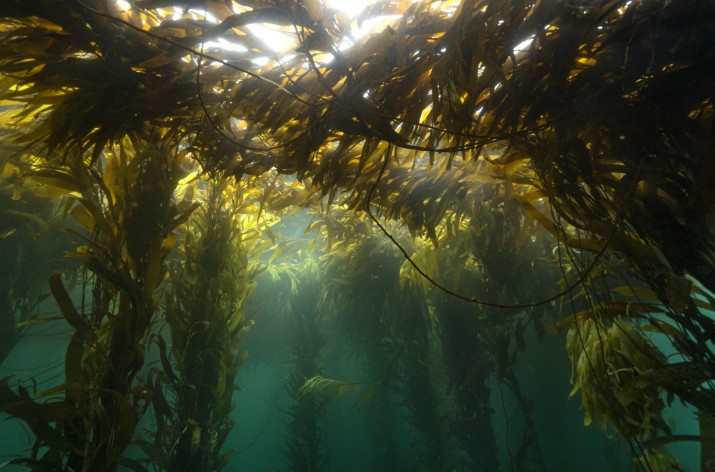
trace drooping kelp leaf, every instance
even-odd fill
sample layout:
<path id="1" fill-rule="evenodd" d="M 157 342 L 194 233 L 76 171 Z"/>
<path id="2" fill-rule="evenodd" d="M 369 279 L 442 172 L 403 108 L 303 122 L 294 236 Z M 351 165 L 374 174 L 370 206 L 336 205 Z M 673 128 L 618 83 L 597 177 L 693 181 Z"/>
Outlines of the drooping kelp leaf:
<path id="1" fill-rule="evenodd" d="M 607 420 L 626 437 L 634 437 L 640 440 L 655 436 L 659 430 L 669 431 L 660 414 L 664 405 L 657 392 L 637 379 L 651 369 L 656 369 L 665 364 L 664 356 L 628 322 L 615 319 L 610 328 L 599 321 L 589 319 L 570 330 L 567 339 L 567 350 L 572 359 L 574 370 L 572 380 L 574 386 L 571 395 L 581 390 L 586 424 L 590 424 L 594 419 L 604 428 Z M 591 384 L 588 379 L 590 369 L 610 371 L 608 389 Z"/>
<path id="2" fill-rule="evenodd" d="M 53 272 L 50 276 L 49 284 L 53 296 L 65 318 L 72 327 L 83 336 L 92 332 L 91 328 L 75 309 L 74 305 L 65 288 L 59 272 Z"/>
<path id="3" fill-rule="evenodd" d="M 111 432 L 107 431 L 108 435 L 104 439 L 112 444 L 111 450 L 115 456 L 105 459 L 110 463 L 114 463 L 118 462 L 121 455 L 130 443 L 135 429 L 136 421 L 136 414 L 131 404 L 125 396 L 115 392 L 110 392 L 114 400 L 113 407 L 117 410 L 113 417 L 118 423 L 112 425 Z"/>
<path id="4" fill-rule="evenodd" d="M 63 316 L 51 316 L 47 317 L 39 317 L 26 320 L 20 322 L 16 324 L 16 327 L 20 328 L 24 327 L 31 326 L 38 323 L 44 323 L 62 320 L 65 319 Z"/>
<path id="5" fill-rule="evenodd" d="M 10 378 L 6 377 L 0 381 L 0 410 L 25 421 L 41 443 L 49 447 L 64 451 L 77 450 L 78 446 L 69 440 L 59 431 L 53 427 L 50 423 L 61 422 L 76 413 L 68 403 L 61 401 L 51 401 L 47 403 L 36 403 L 27 390 L 20 385 L 16 394 L 9 386 Z M 34 396 L 39 398 L 56 393 L 54 390 Z"/>
<path id="6" fill-rule="evenodd" d="M 711 302 L 697 297 L 702 291 L 695 286 L 689 281 L 685 281 L 682 285 L 677 294 L 674 293 L 677 288 L 670 291 L 671 295 L 668 301 L 671 308 L 676 309 L 672 304 L 681 307 L 680 313 L 685 305 L 692 303 L 699 308 L 712 311 L 713 307 Z M 655 291 L 649 288 L 634 286 L 625 286 L 611 288 L 610 291 L 626 297 L 634 297 L 642 301 L 646 301 L 650 303 L 662 303 L 659 294 Z"/>
<path id="7" fill-rule="evenodd" d="M 158 335 L 153 338 L 156 343 L 159 350 L 160 359 L 164 375 L 168 376 L 169 381 L 175 384 L 179 381 L 178 380 L 170 361 L 168 355 L 167 346 L 165 340 L 160 336 L 162 335 Z"/>
<path id="8" fill-rule="evenodd" d="M 602 302 L 594 306 L 570 316 L 552 325 L 550 329 L 553 333 L 557 333 L 565 329 L 573 328 L 573 326 L 591 319 L 603 320 L 608 318 L 621 317 L 627 318 L 632 317 L 636 318 L 664 312 L 664 308 L 658 304 L 650 304 L 631 302 L 609 301 L 611 302 Z"/>
<path id="9" fill-rule="evenodd" d="M 40 232 L 49 232 L 50 228 L 47 222 L 38 215 L 16 210 L 7 209 L 2 212 L 30 221 L 35 224 Z"/>
<path id="10" fill-rule="evenodd" d="M 420 290 L 427 292 L 431 286 L 429 282 L 417 272 L 409 261 L 405 261 L 400 268 L 399 278 L 400 288 L 408 287 L 411 291 Z M 438 265 L 436 251 L 434 247 L 424 245 L 411 255 L 411 259 L 423 270 L 434 277 L 439 277 Z"/>
<path id="11" fill-rule="evenodd" d="M 558 227 L 551 218 L 546 215 L 532 203 L 531 198 L 518 196 L 514 198 L 520 203 L 521 203 L 529 215 L 535 219 L 541 226 L 549 231 L 552 235 L 557 236 L 559 235 Z"/>

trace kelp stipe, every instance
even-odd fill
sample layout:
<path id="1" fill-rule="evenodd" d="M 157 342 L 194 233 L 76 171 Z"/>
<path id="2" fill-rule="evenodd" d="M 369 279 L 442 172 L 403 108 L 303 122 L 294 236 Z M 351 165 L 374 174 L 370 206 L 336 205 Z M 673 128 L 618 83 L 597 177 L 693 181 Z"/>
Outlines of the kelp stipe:
<path id="1" fill-rule="evenodd" d="M 144 392 L 136 387 L 135 377 L 143 365 L 143 341 L 159 304 L 156 293 L 164 277 L 164 261 L 170 250 L 171 233 L 189 214 L 176 208 L 173 192 L 181 172 L 181 159 L 174 153 L 157 145 L 156 136 L 148 135 L 125 140 L 108 151 L 102 159 L 86 161 L 81 154 L 69 153 L 62 162 L 47 161 L 44 165 L 27 170 L 26 175 L 52 184 L 68 195 L 65 212 L 71 215 L 84 227 L 84 231 L 71 231 L 82 244 L 71 254 L 80 260 L 89 272 L 88 312 L 85 306 L 76 306 L 67 291 L 59 272 L 50 276 L 50 290 L 61 312 L 74 331 L 66 351 L 64 384 L 39 394 L 39 398 L 49 396 L 57 399 L 48 404 L 38 404 L 22 391 L 17 396 L 3 385 L 5 399 L 14 398 L 16 403 L 4 403 L 5 410 L 28 422 L 38 438 L 31 457 L 16 462 L 33 468 L 68 469 L 83 471 L 112 471 L 122 460 L 122 454 L 132 438 L 136 423 L 142 412 L 134 409 L 133 404 Z"/>
<path id="2" fill-rule="evenodd" d="M 430 338 L 431 322 L 428 314 L 424 290 L 402 290 L 400 277 L 402 261 L 394 249 L 381 238 L 367 219 L 335 209 L 326 217 L 324 238 L 341 240 L 339 244 L 327 247 L 324 270 L 328 276 L 325 291 L 326 308 L 337 315 L 331 321 L 346 340 L 352 354 L 363 362 L 367 383 L 354 385 L 353 393 L 361 392 L 361 398 L 376 451 L 379 451 L 376 467 L 383 471 L 400 465 L 400 460 L 408 461 L 412 470 L 442 470 L 445 459 L 445 432 L 439 422 L 438 395 L 433 381 Z M 410 425 L 405 429 L 416 437 L 412 444 L 398 444 L 393 435 L 400 433 L 400 423 Z M 406 408 L 402 418 L 392 412 L 382 415 L 386 410 L 395 409 L 398 403 Z M 399 450 L 408 446 L 412 452 L 401 459 Z"/>
<path id="3" fill-rule="evenodd" d="M 223 450 L 224 443 L 233 426 L 230 416 L 237 371 L 248 355 L 240 350 L 240 343 L 250 324 L 243 309 L 255 286 L 253 279 L 257 267 L 249 265 L 248 250 L 242 239 L 241 206 L 243 199 L 241 183 L 234 185 L 209 179 L 202 195 L 202 205 L 182 228 L 179 243 L 183 257 L 172 260 L 169 266 L 169 278 L 164 315 L 171 341 L 171 350 L 161 332 L 154 337 L 161 361 L 160 368 L 153 369 L 151 376 L 154 394 L 155 438 L 141 442 L 145 450 L 163 471 L 219 471 L 228 463 L 232 452 Z"/>
<path id="4" fill-rule="evenodd" d="M 324 469 L 324 437 L 325 431 L 322 426 L 323 414 L 327 399 L 320 391 L 306 392 L 303 388 L 308 380 L 320 374 L 323 362 L 322 353 L 327 338 L 320 323 L 325 315 L 320 312 L 319 302 L 321 293 L 320 288 L 319 267 L 312 261 L 308 261 L 295 273 L 298 281 L 297 292 L 299 299 L 294 302 L 288 321 L 292 331 L 287 348 L 293 365 L 287 377 L 285 387 L 292 402 L 286 411 L 285 455 L 292 472 L 317 472 Z"/>

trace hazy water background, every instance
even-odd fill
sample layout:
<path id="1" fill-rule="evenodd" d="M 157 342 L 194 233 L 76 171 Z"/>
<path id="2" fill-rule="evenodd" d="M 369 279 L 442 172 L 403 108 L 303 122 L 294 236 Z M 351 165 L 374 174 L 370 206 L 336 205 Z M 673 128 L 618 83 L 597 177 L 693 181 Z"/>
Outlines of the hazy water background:
<path id="1" fill-rule="evenodd" d="M 277 472 L 290 470 L 284 457 L 287 415 L 290 399 L 286 392 L 285 381 L 293 365 L 292 358 L 286 347 L 291 334 L 290 313 L 276 316 L 269 311 L 276 293 L 261 288 L 260 279 L 259 286 L 246 311 L 256 322 L 242 344 L 250 357 L 239 371 L 232 415 L 235 425 L 226 445 L 236 452 L 226 470 L 233 472 Z M 569 398 L 571 369 L 564 349 L 565 335 L 549 335 L 539 340 L 531 329 L 526 335 L 527 351 L 519 353 L 515 371 L 524 395 L 532 402 L 531 418 L 535 421 L 544 469 L 553 472 L 592 472 L 633 470 L 626 445 L 612 433 L 610 439 L 595 426 L 584 427 L 579 395 Z M 326 406 L 321 417 L 323 470 L 339 472 L 361 472 L 378 470 L 378 458 L 389 452 L 395 459 L 396 471 L 412 472 L 419 469 L 415 430 L 408 421 L 408 411 L 394 392 L 386 391 L 391 411 L 364 404 L 354 396 L 336 398 Z M 10 376 L 28 388 L 36 387 L 38 391 L 63 383 L 62 361 L 71 331 L 63 320 L 32 325 L 0 367 L 0 377 Z M 491 381 L 492 420 L 502 471 L 510 471 L 509 448 L 513 455 L 521 437 L 524 424 L 522 414 L 513 395 L 505 388 Z M 323 362 L 322 375 L 329 378 L 359 381 L 366 375 L 359 355 L 352 351 L 338 333 L 328 332 L 328 340 L 322 354 Z M 0 463 L 27 453 L 34 439 L 28 428 L 5 415 L 0 423 Z M 678 434 L 699 434 L 694 412 L 684 408 L 676 401 L 665 415 Z M 671 449 L 688 472 L 699 470 L 699 449 L 691 444 L 683 444 Z M 370 423 L 384 421 L 387 413 L 391 422 L 391 452 L 377 441 Z M 60 315 L 51 299 L 47 299 L 37 309 L 44 316 Z M 448 400 L 441 398 L 440 408 L 449 409 Z M 6 464 L 1 470 L 26 470 Z M 149 426 L 147 421 L 137 431 L 138 435 Z M 135 448 L 129 454 L 141 456 Z M 298 306 L 301 300 L 295 299 L 293 305 Z M 149 356 L 146 368 L 152 364 Z"/>

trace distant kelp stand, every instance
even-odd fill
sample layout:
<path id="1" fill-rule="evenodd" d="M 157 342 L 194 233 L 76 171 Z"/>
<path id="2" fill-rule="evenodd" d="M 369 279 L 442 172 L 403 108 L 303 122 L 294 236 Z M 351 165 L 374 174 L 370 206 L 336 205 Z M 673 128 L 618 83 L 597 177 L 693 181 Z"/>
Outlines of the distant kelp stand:
<path id="1" fill-rule="evenodd" d="M 452 461 L 460 467 L 475 471 L 508 470 L 545 470 L 535 426 L 531 413 L 532 399 L 525 397 L 515 370 L 520 355 L 525 356 L 532 333 L 540 340 L 544 337 L 547 318 L 557 316 L 551 305 L 538 305 L 534 307 L 506 308 L 469 303 L 449 295 L 424 282 L 406 262 L 400 272 L 405 284 L 429 290 L 426 296 L 435 323 L 434 336 L 438 341 L 446 397 L 452 406 L 447 413 L 449 436 L 455 450 Z M 439 232 L 438 249 L 429 245 L 413 255 L 413 259 L 460 293 L 471 293 L 480 298 L 508 304 L 510 300 L 538 299 L 550 290 L 555 291 L 560 274 L 550 255 L 551 235 L 529 216 L 519 203 L 503 199 L 508 184 L 483 187 L 477 191 L 479 198 L 465 203 L 474 217 L 449 221 L 448 230 Z M 515 399 L 522 418 L 515 422 L 508 417 L 505 399 Z M 502 435 L 508 439 L 502 443 L 496 439 Z M 497 428 L 500 421 L 504 422 L 503 431 Z M 500 451 L 507 462 L 500 461 Z"/>
<path id="2" fill-rule="evenodd" d="M 290 361 L 293 365 L 288 375 L 285 386 L 291 402 L 286 411 L 285 455 L 292 472 L 317 472 L 325 469 L 325 438 L 324 415 L 327 399 L 320 391 L 306 392 L 303 388 L 306 382 L 322 373 L 323 363 L 323 353 L 327 337 L 322 322 L 326 315 L 321 313 L 319 305 L 321 290 L 318 266 L 308 263 L 296 275 L 298 281 L 298 299 L 293 303 L 288 322 L 292 330 L 288 343 L 287 349 L 290 354 Z"/>
<path id="3" fill-rule="evenodd" d="M 364 364 L 364 375 L 370 377 L 362 388 L 353 388 L 353 394 L 362 391 L 360 399 L 368 419 L 368 428 L 376 444 L 378 470 L 388 470 L 392 467 L 399 467 L 400 460 L 407 461 L 413 470 L 443 470 L 447 461 L 445 432 L 440 422 L 439 397 L 431 360 L 432 350 L 431 337 L 433 325 L 428 313 L 424 290 L 420 284 L 415 288 L 401 287 L 400 268 L 403 262 L 394 248 L 381 238 L 374 228 L 366 224 L 367 220 L 350 214 L 335 211 L 326 223 L 326 235 L 341 236 L 341 243 L 327 249 L 324 270 L 328 275 L 325 288 L 326 307 L 333 317 L 332 321 L 345 339 L 350 352 Z M 410 452 L 409 457 L 401 458 L 398 451 L 406 446 Z M 401 432 L 408 432 L 410 440 L 400 445 Z M 404 406 L 404 413 L 384 412 L 389 409 L 395 409 L 398 405 Z"/>

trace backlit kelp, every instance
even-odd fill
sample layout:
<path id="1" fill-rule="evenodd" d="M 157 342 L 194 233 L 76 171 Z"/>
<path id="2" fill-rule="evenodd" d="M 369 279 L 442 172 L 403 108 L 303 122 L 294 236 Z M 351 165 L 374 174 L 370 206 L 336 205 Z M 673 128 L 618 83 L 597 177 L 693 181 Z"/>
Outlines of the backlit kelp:
<path id="1" fill-rule="evenodd" d="M 470 413 L 494 417 L 493 387 L 502 388 L 524 414 L 524 441 L 496 447 L 510 449 L 509 467 L 540 466 L 531 408 L 515 368 L 529 352 L 532 328 L 537 338 L 561 333 L 573 366 L 574 394 L 580 393 L 587 421 L 615 430 L 628 444 L 638 469 L 680 468 L 662 445 L 688 441 L 701 445 L 703 470 L 712 460 L 715 322 L 712 317 L 713 263 L 713 52 L 715 8 L 710 0 L 580 2 L 501 0 L 375 2 L 355 18 L 315 0 L 221 1 L 6 0 L 0 6 L 0 124 L 2 179 L 18 200 L 7 200 L 11 224 L 0 241 L 20 264 L 19 224 L 42 225 L 48 214 L 24 207 L 23 194 L 40 196 L 63 217 L 75 242 L 70 257 L 48 280 L 57 314 L 73 332 L 65 352 L 65 376 L 48 389 L 31 391 L 10 377 L 0 383 L 0 410 L 24 420 L 33 433 L 37 447 L 16 462 L 37 468 L 110 471 L 120 463 L 140 469 L 143 465 L 124 454 L 152 394 L 171 390 L 158 368 L 148 383 L 141 372 L 145 355 L 164 357 L 163 367 L 190 364 L 179 357 L 210 358 L 209 348 L 181 342 L 166 347 L 176 299 L 165 279 L 167 257 L 181 273 L 191 262 L 174 233 L 203 231 L 187 219 L 196 208 L 182 178 L 207 172 L 247 191 L 256 220 L 311 206 L 318 245 L 299 238 L 283 241 L 273 225 L 254 225 L 256 258 L 272 263 L 314 252 L 323 283 L 321 318 L 338 328 L 371 367 L 362 379 L 327 379 L 315 383 L 377 396 L 389 384 L 395 396 L 382 396 L 382 407 L 411 419 L 421 466 L 434 471 L 457 464 L 504 468 L 505 458 L 487 453 L 501 433 L 466 421 Z M 31 307 L 44 291 L 36 281 L 25 290 L 3 273 L 3 338 L 28 325 L 6 313 Z M 663 418 L 678 399 L 698 414 L 702 433 L 680 435 Z M 164 456 L 189 453 L 197 442 L 185 435 L 174 452 L 167 439 L 143 437 L 144 444 L 161 444 Z M 243 281 L 240 261 L 222 267 L 229 246 L 213 245 L 220 253 L 204 261 Z M 229 337 L 202 341 L 223 344 L 231 355 L 212 358 L 217 376 L 234 371 Z M 177 422 L 198 438 L 209 429 L 188 413 Z M 381 456 L 383 467 L 396 467 L 401 454 L 390 449 Z M 172 400 L 184 401 L 191 378 L 159 415 L 172 416 Z M 195 200 L 209 202 L 207 186 L 195 186 Z M 215 405 L 224 412 L 229 401 L 226 388 Z M 207 307 L 225 295 L 206 290 Z M 460 298 L 474 308 L 460 308 L 447 297 Z M 357 27 L 378 24 L 366 35 Z"/>

